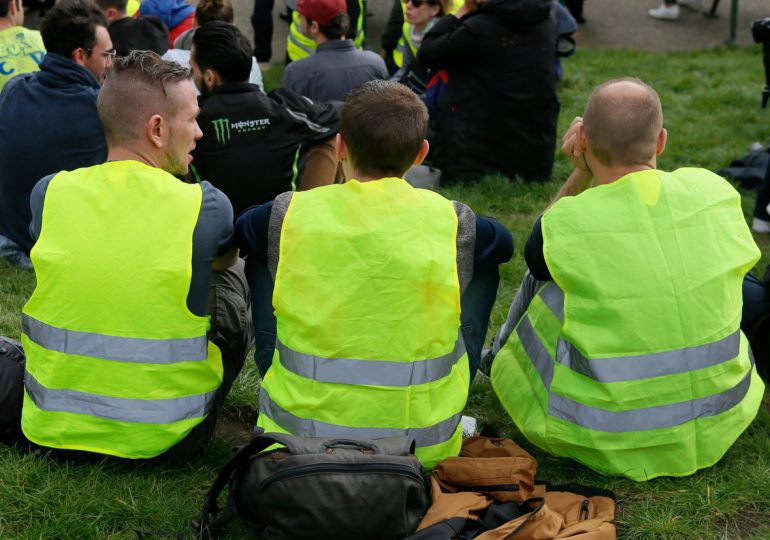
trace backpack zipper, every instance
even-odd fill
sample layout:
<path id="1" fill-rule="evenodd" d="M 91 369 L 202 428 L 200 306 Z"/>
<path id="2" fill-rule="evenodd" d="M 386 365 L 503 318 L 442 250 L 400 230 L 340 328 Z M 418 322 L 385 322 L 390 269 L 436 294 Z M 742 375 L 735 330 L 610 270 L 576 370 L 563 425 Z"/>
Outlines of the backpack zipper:
<path id="1" fill-rule="evenodd" d="M 578 516 L 578 521 L 582 521 L 589 518 L 589 509 L 590 499 L 584 499 L 581 504 Z"/>
<path id="2" fill-rule="evenodd" d="M 408 467 L 392 464 L 382 464 L 340 463 L 334 464 L 316 463 L 306 465 L 298 466 L 288 470 L 280 471 L 264 479 L 258 487 L 261 492 L 273 483 L 289 477 L 302 476 L 331 472 L 340 472 L 352 474 L 375 473 L 379 472 L 403 476 L 419 481 L 422 485 L 426 485 L 423 477 Z"/>

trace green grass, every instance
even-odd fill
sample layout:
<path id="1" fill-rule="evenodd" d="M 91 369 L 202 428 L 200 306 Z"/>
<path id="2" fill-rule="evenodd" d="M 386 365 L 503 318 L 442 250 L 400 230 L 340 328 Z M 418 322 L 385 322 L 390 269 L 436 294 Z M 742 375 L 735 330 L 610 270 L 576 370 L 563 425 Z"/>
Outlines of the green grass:
<path id="1" fill-rule="evenodd" d="M 259 381 L 253 364 L 249 362 L 226 402 L 224 427 L 203 456 L 182 467 L 64 464 L 0 447 L 0 538 L 135 538 L 134 529 L 185 532 L 211 480 L 228 456 L 231 445 L 247 436 L 256 409 Z M 732 158 L 744 154 L 751 141 L 767 141 L 770 112 L 758 108 L 763 83 L 759 48 L 720 48 L 697 53 L 661 54 L 611 50 L 583 51 L 565 63 L 566 77 L 560 88 L 561 105 L 560 132 L 579 114 L 592 87 L 609 78 L 632 75 L 641 77 L 660 91 L 670 142 L 658 165 L 665 170 L 685 165 L 716 169 L 727 165 Z M 660 478 L 644 483 L 604 477 L 568 460 L 550 457 L 523 440 L 498 402 L 487 380 L 475 381 L 466 411 L 480 421 L 515 439 L 535 455 L 539 463 L 538 477 L 555 482 L 573 481 L 613 489 L 619 497 L 617 520 L 621 539 L 670 538 L 770 538 L 770 393 L 756 420 L 718 464 L 684 479 Z M 546 206 L 570 170 L 567 161 L 559 157 L 551 183 L 532 186 L 498 177 L 487 177 L 475 185 L 457 186 L 441 190 L 448 197 L 466 202 L 477 212 L 496 217 L 513 232 L 516 249 L 514 259 L 502 268 L 502 281 L 492 318 L 490 334 L 502 323 L 525 267 L 521 251 L 535 217 Z M 32 273 L 15 270 L 0 261 L 0 335 L 20 336 L 19 312 L 35 285 Z M 770 255 L 770 235 L 756 238 L 763 255 L 758 267 L 764 269 Z M 274 68 L 265 76 L 270 88 L 280 80 L 281 68 Z M 744 196 L 744 211 L 749 220 L 755 199 L 751 192 Z M 241 538 L 248 533 L 234 525 L 228 537 Z"/>

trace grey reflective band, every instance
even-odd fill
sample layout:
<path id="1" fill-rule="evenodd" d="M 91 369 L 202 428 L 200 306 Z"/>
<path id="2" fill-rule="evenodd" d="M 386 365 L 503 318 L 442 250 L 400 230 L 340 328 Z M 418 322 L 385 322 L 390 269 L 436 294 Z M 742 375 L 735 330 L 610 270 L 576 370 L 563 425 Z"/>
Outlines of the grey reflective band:
<path id="1" fill-rule="evenodd" d="M 528 315 L 525 315 L 515 329 L 524 349 L 539 375 L 545 388 L 549 390 L 553 377 L 553 360 L 536 333 L 533 327 Z"/>
<path id="2" fill-rule="evenodd" d="M 299 39 L 292 30 L 295 26 L 295 23 L 293 23 L 288 34 L 289 40 L 296 46 L 310 55 L 315 54 L 315 46 L 308 46 L 300 42 Z M 302 36 L 301 30 L 298 25 L 296 25 L 297 31 Z"/>
<path id="3" fill-rule="evenodd" d="M 431 359 L 407 362 L 401 362 L 382 360 L 364 360 L 340 358 L 326 358 L 298 352 L 289 348 L 278 339 L 276 343 L 281 364 L 287 370 L 306 378 L 321 382 L 345 384 L 402 387 L 424 384 L 436 381 L 449 375 L 453 367 L 466 353 L 464 342 L 459 334 L 452 351 L 444 355 Z"/>
<path id="4" fill-rule="evenodd" d="M 555 282 L 551 282 L 538 292 L 541 299 L 549 308 L 560 321 L 564 322 L 564 293 Z"/>
<path id="5" fill-rule="evenodd" d="M 572 344 L 559 337 L 557 348 L 557 361 L 562 364 L 598 382 L 615 382 L 636 380 L 688 372 L 711 367 L 732 360 L 740 355 L 740 329 L 715 342 L 698 346 L 642 355 L 595 359 L 588 359 Z"/>
<path id="6" fill-rule="evenodd" d="M 674 427 L 695 419 L 718 415 L 729 410 L 739 404 L 749 390 L 753 369 L 749 369 L 743 379 L 735 386 L 723 392 L 700 398 L 681 402 L 620 412 L 610 411 L 586 405 L 557 394 L 550 393 L 548 414 L 584 428 L 606 432 L 625 432 L 661 429 Z"/>
<path id="7" fill-rule="evenodd" d="M 462 411 L 430 427 L 402 429 L 396 428 L 370 428 L 343 426 L 295 416 L 273 401 L 263 386 L 260 391 L 260 412 L 287 431 L 295 435 L 307 437 L 345 437 L 359 440 L 363 440 L 394 436 L 405 436 L 414 438 L 418 447 L 425 447 L 440 444 L 449 440 L 454 436 L 461 418 Z"/>
<path id="8" fill-rule="evenodd" d="M 35 343 L 48 350 L 74 355 L 125 362 L 156 364 L 172 364 L 181 362 L 206 360 L 208 347 L 206 336 L 191 338 L 161 339 L 128 338 L 101 334 L 68 330 L 48 325 L 25 314 L 22 317 L 22 329 L 24 334 Z"/>
<path id="9" fill-rule="evenodd" d="M 207 393 L 170 399 L 148 400 L 113 397 L 64 389 L 51 389 L 40 384 L 29 372 L 25 372 L 24 380 L 26 392 L 37 407 L 43 411 L 72 413 L 107 419 L 133 423 L 166 424 L 205 416 L 212 406 L 216 390 Z"/>

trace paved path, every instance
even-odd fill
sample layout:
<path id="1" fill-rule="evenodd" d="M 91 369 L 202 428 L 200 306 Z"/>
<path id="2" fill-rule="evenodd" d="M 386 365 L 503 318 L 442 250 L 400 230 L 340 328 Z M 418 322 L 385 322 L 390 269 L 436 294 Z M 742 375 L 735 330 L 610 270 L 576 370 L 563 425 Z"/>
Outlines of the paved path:
<path id="1" fill-rule="evenodd" d="M 625 48 L 655 51 L 683 51 L 715 47 L 723 44 L 729 36 L 729 22 L 730 0 L 721 0 L 717 19 L 707 19 L 701 14 L 682 9 L 680 19 L 675 22 L 665 22 L 651 19 L 646 12 L 659 4 L 659 0 L 585 0 L 585 16 L 589 21 L 582 26 L 576 36 L 579 48 Z M 770 16 L 770 0 L 740 0 L 737 42 L 744 45 L 752 43 L 750 24 L 752 20 Z M 393 0 L 369 0 L 369 12 L 373 14 L 368 20 L 370 46 L 376 48 Z M 284 9 L 283 0 L 275 0 L 274 16 L 275 28 L 273 39 L 273 62 L 280 62 L 284 57 L 287 25 L 276 16 Z M 232 0 L 235 8 L 236 24 L 250 36 L 252 32 L 249 20 L 254 0 Z M 704 4 L 710 6 L 713 0 L 704 0 Z"/>

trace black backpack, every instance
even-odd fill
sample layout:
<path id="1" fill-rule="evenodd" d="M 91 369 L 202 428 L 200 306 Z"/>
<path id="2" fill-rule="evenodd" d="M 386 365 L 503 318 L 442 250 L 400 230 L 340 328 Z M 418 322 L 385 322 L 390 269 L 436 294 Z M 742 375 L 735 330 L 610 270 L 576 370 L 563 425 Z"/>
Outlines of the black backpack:
<path id="1" fill-rule="evenodd" d="M 20 343 L 4 336 L 0 336 L 0 441 L 7 442 L 17 441 L 21 433 L 20 426 L 21 413 L 23 398 L 23 379 L 25 368 L 25 356 Z"/>
<path id="2" fill-rule="evenodd" d="M 414 455 L 414 440 L 406 437 L 393 437 L 364 441 L 341 439 L 306 438 L 274 433 L 263 433 L 257 435 L 237 452 L 224 467 L 209 490 L 198 518 L 193 523 L 193 529 L 202 536 L 218 534 L 235 515 L 265 540 L 290 539 L 373 539 L 392 540 L 405 537 L 416 529 L 429 503 L 429 489 L 420 463 Z M 227 483 L 230 489 L 227 505 L 220 516 L 217 498 Z M 267 452 L 262 452 L 277 443 L 284 446 Z"/>

